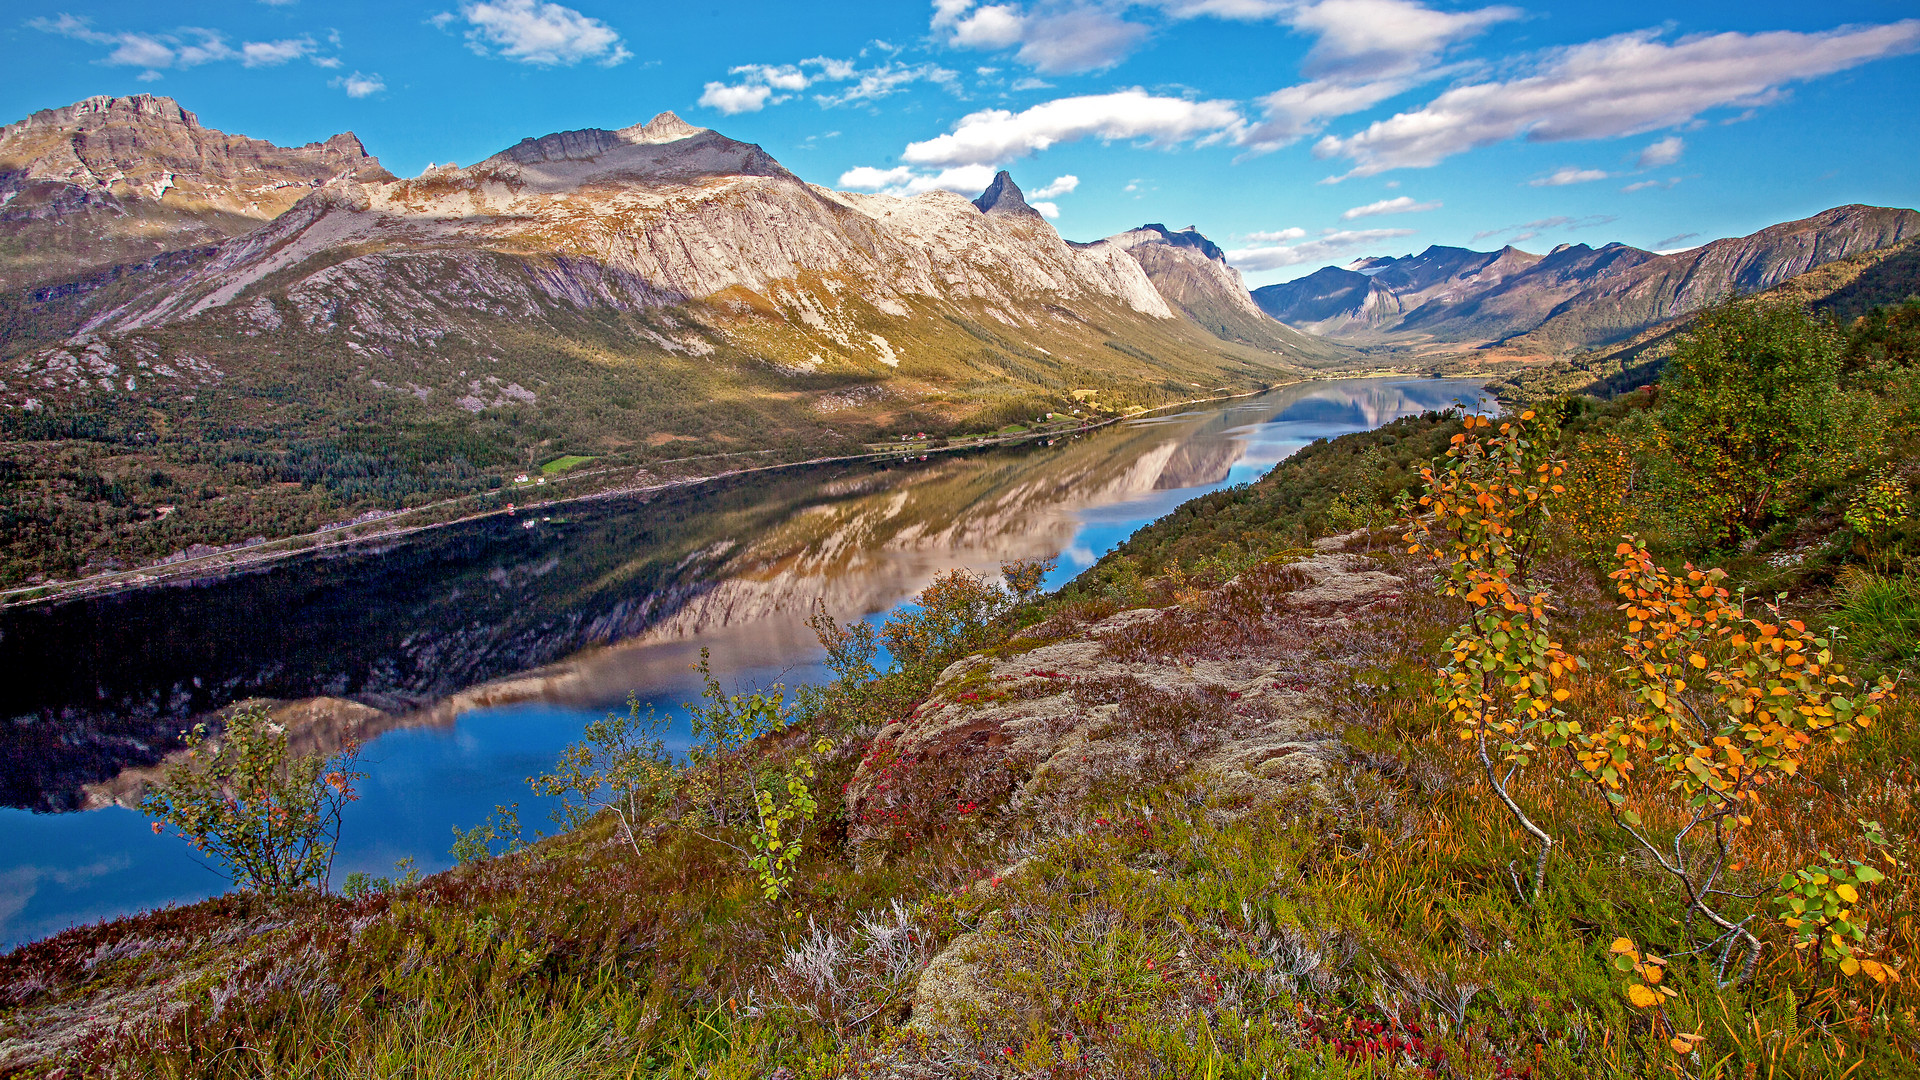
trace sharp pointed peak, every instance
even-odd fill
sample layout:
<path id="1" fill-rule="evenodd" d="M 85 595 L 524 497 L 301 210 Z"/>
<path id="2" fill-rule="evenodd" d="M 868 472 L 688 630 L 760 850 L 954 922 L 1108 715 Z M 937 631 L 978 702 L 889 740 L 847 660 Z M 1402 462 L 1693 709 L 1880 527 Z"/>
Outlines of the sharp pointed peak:
<path id="1" fill-rule="evenodd" d="M 1025 214 L 1038 217 L 1038 212 L 1027 203 L 1021 190 L 1006 170 L 1000 170 L 982 195 L 972 202 L 982 213 Z"/>

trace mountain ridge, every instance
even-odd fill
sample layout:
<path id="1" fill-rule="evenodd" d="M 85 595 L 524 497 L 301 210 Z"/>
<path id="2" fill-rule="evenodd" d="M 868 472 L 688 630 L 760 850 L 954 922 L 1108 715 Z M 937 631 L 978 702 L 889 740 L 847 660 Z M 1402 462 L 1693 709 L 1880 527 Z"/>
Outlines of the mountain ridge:
<path id="1" fill-rule="evenodd" d="M 1296 280 L 1253 290 L 1263 311 L 1295 328 L 1352 344 L 1396 344 L 1430 347 L 1498 348 L 1512 353 L 1556 355 L 1616 343 L 1668 319 L 1697 310 L 1730 293 L 1759 291 L 1831 262 L 1920 235 L 1920 212 L 1850 203 L 1801 219 L 1663 255 L 1612 242 L 1597 249 L 1584 244 L 1560 245 L 1542 256 L 1509 246 L 1492 253 L 1434 245 L 1417 255 L 1360 259 L 1346 267 L 1325 267 Z"/>
<path id="2" fill-rule="evenodd" d="M 294 148 L 208 128 L 174 99 L 143 94 L 129 97 L 96 96 L 61 108 L 42 110 L 0 129 L 0 289 L 7 289 L 223 239 L 248 231 L 278 216 L 319 185 L 345 177 L 371 180 L 392 177 L 350 131 Z"/>
<path id="3" fill-rule="evenodd" d="M 1190 225 L 1177 231 L 1155 222 L 1104 239 L 1126 249 L 1140 264 L 1166 301 L 1215 336 L 1311 361 L 1317 343 L 1312 338 L 1268 316 L 1254 300 L 1239 272 L 1227 262 L 1224 251 Z"/>

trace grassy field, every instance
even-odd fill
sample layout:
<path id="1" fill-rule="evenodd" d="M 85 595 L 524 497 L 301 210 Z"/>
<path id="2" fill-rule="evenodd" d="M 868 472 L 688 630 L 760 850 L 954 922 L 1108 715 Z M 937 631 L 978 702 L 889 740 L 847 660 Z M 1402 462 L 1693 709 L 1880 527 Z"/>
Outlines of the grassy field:
<path id="1" fill-rule="evenodd" d="M 566 455 L 548 462 L 541 466 L 541 472 L 546 475 L 553 476 L 581 466 L 596 459 L 590 456 L 574 455 Z"/>

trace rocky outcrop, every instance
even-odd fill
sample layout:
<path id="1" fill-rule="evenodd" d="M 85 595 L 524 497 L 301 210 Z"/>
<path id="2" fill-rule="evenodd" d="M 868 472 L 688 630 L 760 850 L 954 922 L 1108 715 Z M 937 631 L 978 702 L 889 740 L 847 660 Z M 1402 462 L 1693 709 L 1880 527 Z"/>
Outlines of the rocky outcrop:
<path id="1" fill-rule="evenodd" d="M 1337 539 L 1309 558 L 1272 560 L 1182 607 L 1122 611 L 1087 625 L 1042 624 L 1017 635 L 1006 649 L 961 660 L 942 673 L 928 700 L 906 719 L 881 729 L 847 791 L 852 843 L 866 857 L 877 856 L 896 832 L 971 816 L 1034 819 L 1185 778 L 1230 805 L 1264 804 L 1316 779 L 1344 757 L 1324 696 L 1339 676 L 1304 648 L 1377 604 L 1398 598 L 1401 582 L 1364 556 L 1339 552 Z"/>
<path id="2" fill-rule="evenodd" d="M 374 181 L 392 178 L 350 132 L 300 147 L 286 147 L 201 126 L 197 117 L 170 98 L 141 95 L 129 97 L 94 97 L 62 108 L 45 110 L 0 129 L 0 239 L 8 253 L 0 258 L 0 289 L 91 268 L 141 260 L 161 252 L 219 240 L 259 227 L 332 179 Z"/>
<path id="3" fill-rule="evenodd" d="M 1833 261 L 1896 244 L 1920 234 L 1920 212 L 1850 204 L 1751 234 L 1665 255 L 1622 245 L 1560 245 L 1543 257 L 1508 247 L 1494 253 L 1436 246 L 1414 256 L 1362 259 L 1346 268 L 1326 267 L 1302 278 L 1254 290 L 1254 299 L 1267 314 L 1296 328 L 1350 342 L 1481 346 L 1498 342 L 1511 349 L 1553 354 L 1616 342 L 1669 319 L 1698 310 L 1727 295 L 1759 291 Z"/>

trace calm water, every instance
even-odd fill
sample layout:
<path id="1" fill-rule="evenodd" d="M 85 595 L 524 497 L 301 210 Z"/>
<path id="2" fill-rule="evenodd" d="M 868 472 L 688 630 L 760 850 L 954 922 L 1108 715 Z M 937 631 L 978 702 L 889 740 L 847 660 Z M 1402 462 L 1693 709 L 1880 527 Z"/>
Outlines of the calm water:
<path id="1" fill-rule="evenodd" d="M 0 769 L 0 946 L 11 946 L 76 924 L 218 893 L 228 884 L 174 837 L 154 835 L 146 818 L 115 804 L 89 811 L 85 788 L 155 760 L 193 717 L 248 696 L 352 702 L 380 710 L 362 754 L 362 798 L 347 811 L 333 880 L 355 870 L 384 874 L 409 855 L 427 872 L 450 865 L 451 826 L 480 823 L 496 804 L 519 802 L 523 825 L 543 827 L 548 807 L 529 793 L 524 778 L 546 769 L 587 722 L 633 694 L 674 714 L 679 747 L 686 741 L 681 702 L 698 694 L 690 664 L 705 645 L 728 686 L 816 680 L 819 650 L 801 621 L 816 597 L 842 618 L 880 618 L 945 569 L 964 566 L 990 575 L 1007 558 L 1060 555 L 1050 586 L 1069 580 L 1135 530 L 1198 494 L 1255 478 L 1307 443 L 1461 403 L 1486 404 L 1475 381 L 1388 378 L 1318 382 L 1036 445 L 914 462 L 796 470 L 652 497 L 594 501 L 432 531 L 403 542 L 284 562 L 244 575 L 0 613 L 0 703 L 8 743 Z"/>

